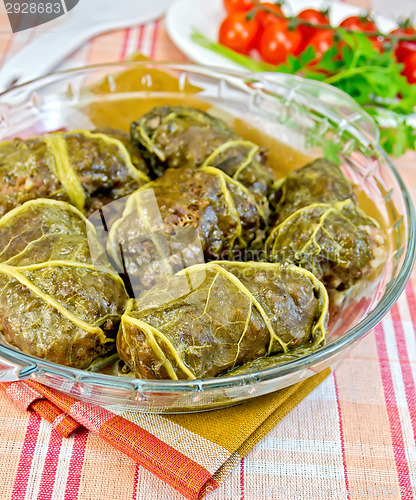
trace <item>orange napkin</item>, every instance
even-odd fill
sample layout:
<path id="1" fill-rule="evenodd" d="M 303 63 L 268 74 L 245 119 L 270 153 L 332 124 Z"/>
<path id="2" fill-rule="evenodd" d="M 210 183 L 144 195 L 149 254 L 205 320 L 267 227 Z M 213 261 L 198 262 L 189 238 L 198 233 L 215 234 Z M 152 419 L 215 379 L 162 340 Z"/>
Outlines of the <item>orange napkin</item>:
<path id="1" fill-rule="evenodd" d="M 6 383 L 0 383 L 0 388 L 8 394 L 21 408 L 34 410 L 43 418 L 50 422 L 58 432 L 67 437 L 80 426 L 84 426 L 176 489 L 187 498 L 193 500 L 202 498 L 210 491 L 214 490 L 242 458 L 286 415 L 326 378 L 330 371 L 327 369 L 303 381 L 269 395 L 261 396 L 234 407 L 206 412 L 175 415 L 168 414 L 160 415 L 145 413 L 114 406 L 110 410 L 81 401 L 31 380 Z"/>

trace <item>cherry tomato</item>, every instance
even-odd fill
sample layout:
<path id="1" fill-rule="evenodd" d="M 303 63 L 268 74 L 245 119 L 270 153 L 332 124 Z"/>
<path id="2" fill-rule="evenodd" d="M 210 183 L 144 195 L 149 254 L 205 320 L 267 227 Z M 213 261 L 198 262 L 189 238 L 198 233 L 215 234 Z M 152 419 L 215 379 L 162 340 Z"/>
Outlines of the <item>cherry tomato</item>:
<path id="1" fill-rule="evenodd" d="M 416 51 L 416 41 L 407 40 L 403 40 L 398 42 L 395 52 L 396 57 L 399 62 L 404 62 L 405 58 Z M 391 34 L 402 36 L 411 36 L 416 37 L 416 28 L 409 26 L 402 28 L 398 28 L 392 31 L 391 30 Z"/>
<path id="2" fill-rule="evenodd" d="M 340 24 L 341 27 L 348 28 L 352 30 L 358 31 L 363 32 L 361 31 L 373 32 L 378 31 L 377 27 L 373 20 L 368 16 L 352 16 L 343 20 Z"/>
<path id="3" fill-rule="evenodd" d="M 355 31 L 364 32 L 377 32 L 378 30 L 377 26 L 370 16 L 352 16 L 347 18 L 340 23 L 340 27 L 348 28 Z M 379 52 L 383 52 L 383 41 L 376 37 L 369 37 L 369 39 L 373 45 L 375 49 Z"/>
<path id="4" fill-rule="evenodd" d="M 229 13 L 238 12 L 243 12 L 248 11 L 253 8 L 254 8 L 254 5 L 251 0 L 224 0 L 223 2 L 225 10 Z"/>
<path id="5" fill-rule="evenodd" d="M 290 30 L 287 25 L 276 23 L 270 23 L 264 30 L 261 36 L 258 48 L 261 58 L 268 63 L 276 65 L 285 62 L 289 54 L 297 55 L 300 49 L 302 40 L 302 36 L 298 30 Z"/>
<path id="6" fill-rule="evenodd" d="M 406 56 L 403 62 L 404 64 L 404 68 L 402 72 L 402 73 L 406 77 L 410 84 L 411 83 L 416 83 L 416 52 L 412 52 Z"/>
<path id="7" fill-rule="evenodd" d="M 307 9 L 300 12 L 296 17 L 301 20 L 309 23 L 315 25 L 329 25 L 329 21 L 328 14 L 325 12 L 319 11 L 315 9 Z M 311 26 L 305 25 L 300 24 L 298 28 L 300 32 L 304 39 L 304 42 L 308 41 L 313 36 L 317 33 L 318 29 Z"/>
<path id="8" fill-rule="evenodd" d="M 256 14 L 256 17 L 260 24 L 265 28 L 268 24 L 276 22 L 279 23 L 285 22 L 285 20 L 268 12 L 263 10 L 259 10 Z M 276 13 L 281 15 L 285 15 L 284 14 L 280 6 L 276 4 L 267 2 L 262 4 L 263 6 Z"/>
<path id="9" fill-rule="evenodd" d="M 258 21 L 254 18 L 247 20 L 247 12 L 235 12 L 226 17 L 220 26 L 218 39 L 220 43 L 238 52 L 246 54 L 254 47 L 259 27 Z"/>
<path id="10" fill-rule="evenodd" d="M 321 60 L 323 56 L 329 49 L 333 47 L 335 43 L 334 40 L 334 34 L 333 30 L 318 30 L 308 42 L 308 46 L 312 46 L 315 50 L 317 55 L 315 59 L 309 63 L 312 65 L 317 63 Z"/>

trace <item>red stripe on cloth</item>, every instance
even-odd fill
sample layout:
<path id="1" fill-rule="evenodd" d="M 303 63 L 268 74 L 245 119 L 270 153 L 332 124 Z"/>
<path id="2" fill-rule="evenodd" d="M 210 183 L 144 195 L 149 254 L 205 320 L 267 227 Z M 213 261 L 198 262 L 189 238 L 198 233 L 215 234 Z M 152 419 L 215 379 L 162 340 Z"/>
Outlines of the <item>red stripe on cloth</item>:
<path id="1" fill-rule="evenodd" d="M 120 61 L 124 61 L 126 59 L 128 46 L 129 39 L 131 32 L 131 28 L 127 28 L 125 31 L 124 39 L 122 48 L 120 56 Z"/>
<path id="2" fill-rule="evenodd" d="M 159 20 L 156 20 L 154 24 L 152 39 L 150 54 L 151 59 L 154 59 L 155 55 L 156 48 L 157 44 L 157 38 L 160 22 Z"/>
<path id="3" fill-rule="evenodd" d="M 415 292 L 413 287 L 411 283 L 409 282 L 406 287 L 405 291 L 407 300 L 408 301 L 409 309 L 413 325 L 416 334 L 416 301 Z"/>
<path id="4" fill-rule="evenodd" d="M 48 500 L 52 497 L 59 457 L 63 439 L 62 435 L 55 429 L 53 429 L 50 437 L 49 444 L 43 468 L 38 498 L 44 500 Z"/>
<path id="5" fill-rule="evenodd" d="M 209 471 L 183 454 L 140 427 L 121 417 L 116 416 L 101 428 L 99 435 L 113 446 L 121 451 L 161 479 L 169 484 L 190 500 L 196 500 L 199 496 L 200 491 L 211 477 Z"/>
<path id="6" fill-rule="evenodd" d="M 398 353 L 403 380 L 408 409 L 411 421 L 414 436 L 416 436 L 416 389 L 409 358 L 407 348 L 400 311 L 396 303 L 391 311 L 395 333 Z"/>
<path id="7" fill-rule="evenodd" d="M 335 372 L 333 372 L 333 378 L 338 410 L 339 431 L 341 443 L 342 460 L 344 472 L 344 477 L 347 495 L 347 500 L 350 500 L 349 491 L 349 485 L 347 467 L 346 461 L 345 444 L 341 407 L 339 394 L 337 381 Z"/>
<path id="8" fill-rule="evenodd" d="M 31 412 L 24 441 L 20 455 L 20 459 L 17 472 L 11 497 L 11 500 L 23 500 L 25 496 L 33 458 L 38 436 L 41 421 L 41 417 L 36 412 Z"/>
<path id="9" fill-rule="evenodd" d="M 142 467 L 138 464 L 137 464 L 135 469 L 134 482 L 133 493 L 132 500 L 136 500 L 138 491 L 138 481 L 139 471 L 139 467 Z"/>
<path id="10" fill-rule="evenodd" d="M 409 470 L 404 445 L 403 433 L 395 395 L 391 371 L 387 351 L 384 332 L 382 324 L 378 324 L 375 329 L 376 341 L 381 373 L 381 377 L 384 391 L 386 406 L 390 428 L 394 456 L 402 500 L 413 500 L 412 488 L 409 475 Z"/>
<path id="11" fill-rule="evenodd" d="M 83 467 L 85 453 L 88 436 L 88 430 L 84 428 L 79 428 L 74 435 L 74 440 L 73 449 L 68 472 L 68 477 L 64 496 L 64 500 L 74 500 L 78 498 L 78 493 L 80 485 L 82 467 Z"/>
<path id="12" fill-rule="evenodd" d="M 243 456 L 240 462 L 240 478 L 241 500 L 244 500 L 244 483 L 245 479 L 244 470 L 244 458 Z"/>
<path id="13" fill-rule="evenodd" d="M 137 50 L 140 51 L 141 51 L 143 42 L 144 34 L 144 25 L 141 25 L 139 31 L 139 37 L 137 46 Z"/>

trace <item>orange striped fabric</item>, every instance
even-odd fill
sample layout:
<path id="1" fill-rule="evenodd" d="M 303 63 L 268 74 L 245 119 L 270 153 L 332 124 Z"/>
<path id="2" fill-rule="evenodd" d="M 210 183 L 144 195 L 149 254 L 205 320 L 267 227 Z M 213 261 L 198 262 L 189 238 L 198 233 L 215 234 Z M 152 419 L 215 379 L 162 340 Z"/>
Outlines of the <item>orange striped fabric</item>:
<path id="1" fill-rule="evenodd" d="M 235 417 L 232 423 L 239 439 L 234 439 L 233 433 L 229 431 L 230 419 L 229 410 L 219 410 L 206 413 L 203 417 L 206 427 L 212 430 L 212 437 L 203 437 L 204 451 L 210 458 L 202 466 L 200 456 L 196 460 L 191 457 L 197 455 L 193 441 L 182 451 L 158 438 L 155 432 L 151 432 L 133 422 L 138 414 L 125 412 L 123 416 L 115 414 L 104 408 L 80 401 L 34 381 L 28 380 L 24 382 L 1 383 L 0 388 L 23 409 L 32 409 L 41 417 L 47 420 L 62 436 L 67 437 L 73 431 L 82 426 L 94 433 L 168 484 L 188 499 L 197 500 L 218 487 L 235 465 L 278 421 L 306 396 L 329 374 L 328 370 L 291 387 L 240 406 L 237 410 L 231 409 Z M 222 457 L 218 455 L 218 437 L 221 433 L 233 445 Z M 173 421 L 181 434 L 187 433 L 188 416 L 176 416 Z M 244 421 L 249 415 L 244 413 L 255 406 L 258 417 L 253 426 L 249 426 L 244 431 Z M 168 432 L 173 429 L 171 418 L 159 416 L 158 427 L 165 427 Z M 195 420 L 200 420 L 202 416 L 194 416 Z"/>

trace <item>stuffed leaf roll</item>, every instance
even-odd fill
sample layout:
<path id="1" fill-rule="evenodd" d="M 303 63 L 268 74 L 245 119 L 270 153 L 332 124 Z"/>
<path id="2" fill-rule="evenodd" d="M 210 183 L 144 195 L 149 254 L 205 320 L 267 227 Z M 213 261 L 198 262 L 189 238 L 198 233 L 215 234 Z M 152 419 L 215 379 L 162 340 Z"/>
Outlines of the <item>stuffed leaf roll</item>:
<path id="1" fill-rule="evenodd" d="M 296 352 L 296 348 L 306 345 L 318 347 L 324 343 L 328 314 L 328 297 L 324 286 L 309 272 L 291 265 L 252 262 L 244 263 L 218 261 L 191 267 L 169 277 L 150 290 L 143 293 L 137 301 L 132 300 L 122 320 L 117 340 L 118 354 L 137 376 L 143 378 L 177 379 L 214 377 L 242 364 L 263 356 L 279 352 Z"/>
<path id="2" fill-rule="evenodd" d="M 144 157 L 148 159 L 149 164 L 155 175 L 159 176 L 168 168 L 177 168 L 185 165 L 193 167 L 208 166 L 213 166 L 223 171 L 235 180 L 239 181 L 257 196 L 257 202 L 265 202 L 264 198 L 267 194 L 274 178 L 272 171 L 265 165 L 265 151 L 260 149 L 257 145 L 240 137 L 222 121 L 200 110 L 185 106 L 164 106 L 155 108 L 133 123 L 131 127 L 132 142 L 142 151 Z"/>
<path id="3" fill-rule="evenodd" d="M 198 169 L 184 167 L 176 169 L 169 169 L 159 178 L 130 195 L 122 217 L 111 228 L 108 240 L 108 250 L 120 269 L 126 271 L 130 280 L 136 279 L 136 291 L 154 284 L 160 275 L 174 273 L 190 265 L 200 263 L 207 259 L 233 258 L 234 253 L 246 248 L 261 232 L 262 212 L 249 191 L 242 185 L 214 167 L 205 167 Z"/>
<path id="4" fill-rule="evenodd" d="M 352 185 L 345 177 L 337 166 L 325 160 L 320 159 L 286 176 L 277 186 L 274 218 L 276 222 L 272 228 L 266 242 L 266 249 L 269 260 L 276 262 L 289 262 L 307 269 L 312 272 L 332 291 L 344 292 L 379 266 L 385 260 L 385 237 L 377 222 L 365 214 L 357 205 Z"/>
<path id="5" fill-rule="evenodd" d="M 28 202 L 10 212 L 0 219 L 0 329 L 6 341 L 25 352 L 54 362 L 79 368 L 87 368 L 94 359 L 114 349 L 116 332 L 128 298 L 123 282 L 110 265 L 103 249 L 95 238 L 94 228 L 76 208 L 64 202 L 40 199 Z"/>
<path id="6" fill-rule="evenodd" d="M 46 198 L 69 202 L 82 211 L 90 212 L 113 200 L 129 194 L 149 180 L 145 163 L 138 153 L 131 157 L 129 151 L 133 153 L 131 143 L 128 149 L 128 138 L 117 137 L 117 132 L 112 132 L 112 136 L 101 133 L 96 133 L 85 130 L 67 132 L 59 132 L 31 138 L 27 140 L 15 139 L 13 141 L 0 143 L 0 216 L 27 201 L 39 198 Z"/>
<path id="7" fill-rule="evenodd" d="M 274 217 L 282 221 L 297 210 L 306 206 L 316 203 L 331 203 L 348 199 L 355 201 L 355 196 L 352 184 L 343 174 L 337 165 L 323 158 L 320 158 L 292 172 L 282 179 L 276 181 L 273 189 L 274 194 L 271 198 L 272 205 L 275 207 L 274 213 Z"/>

